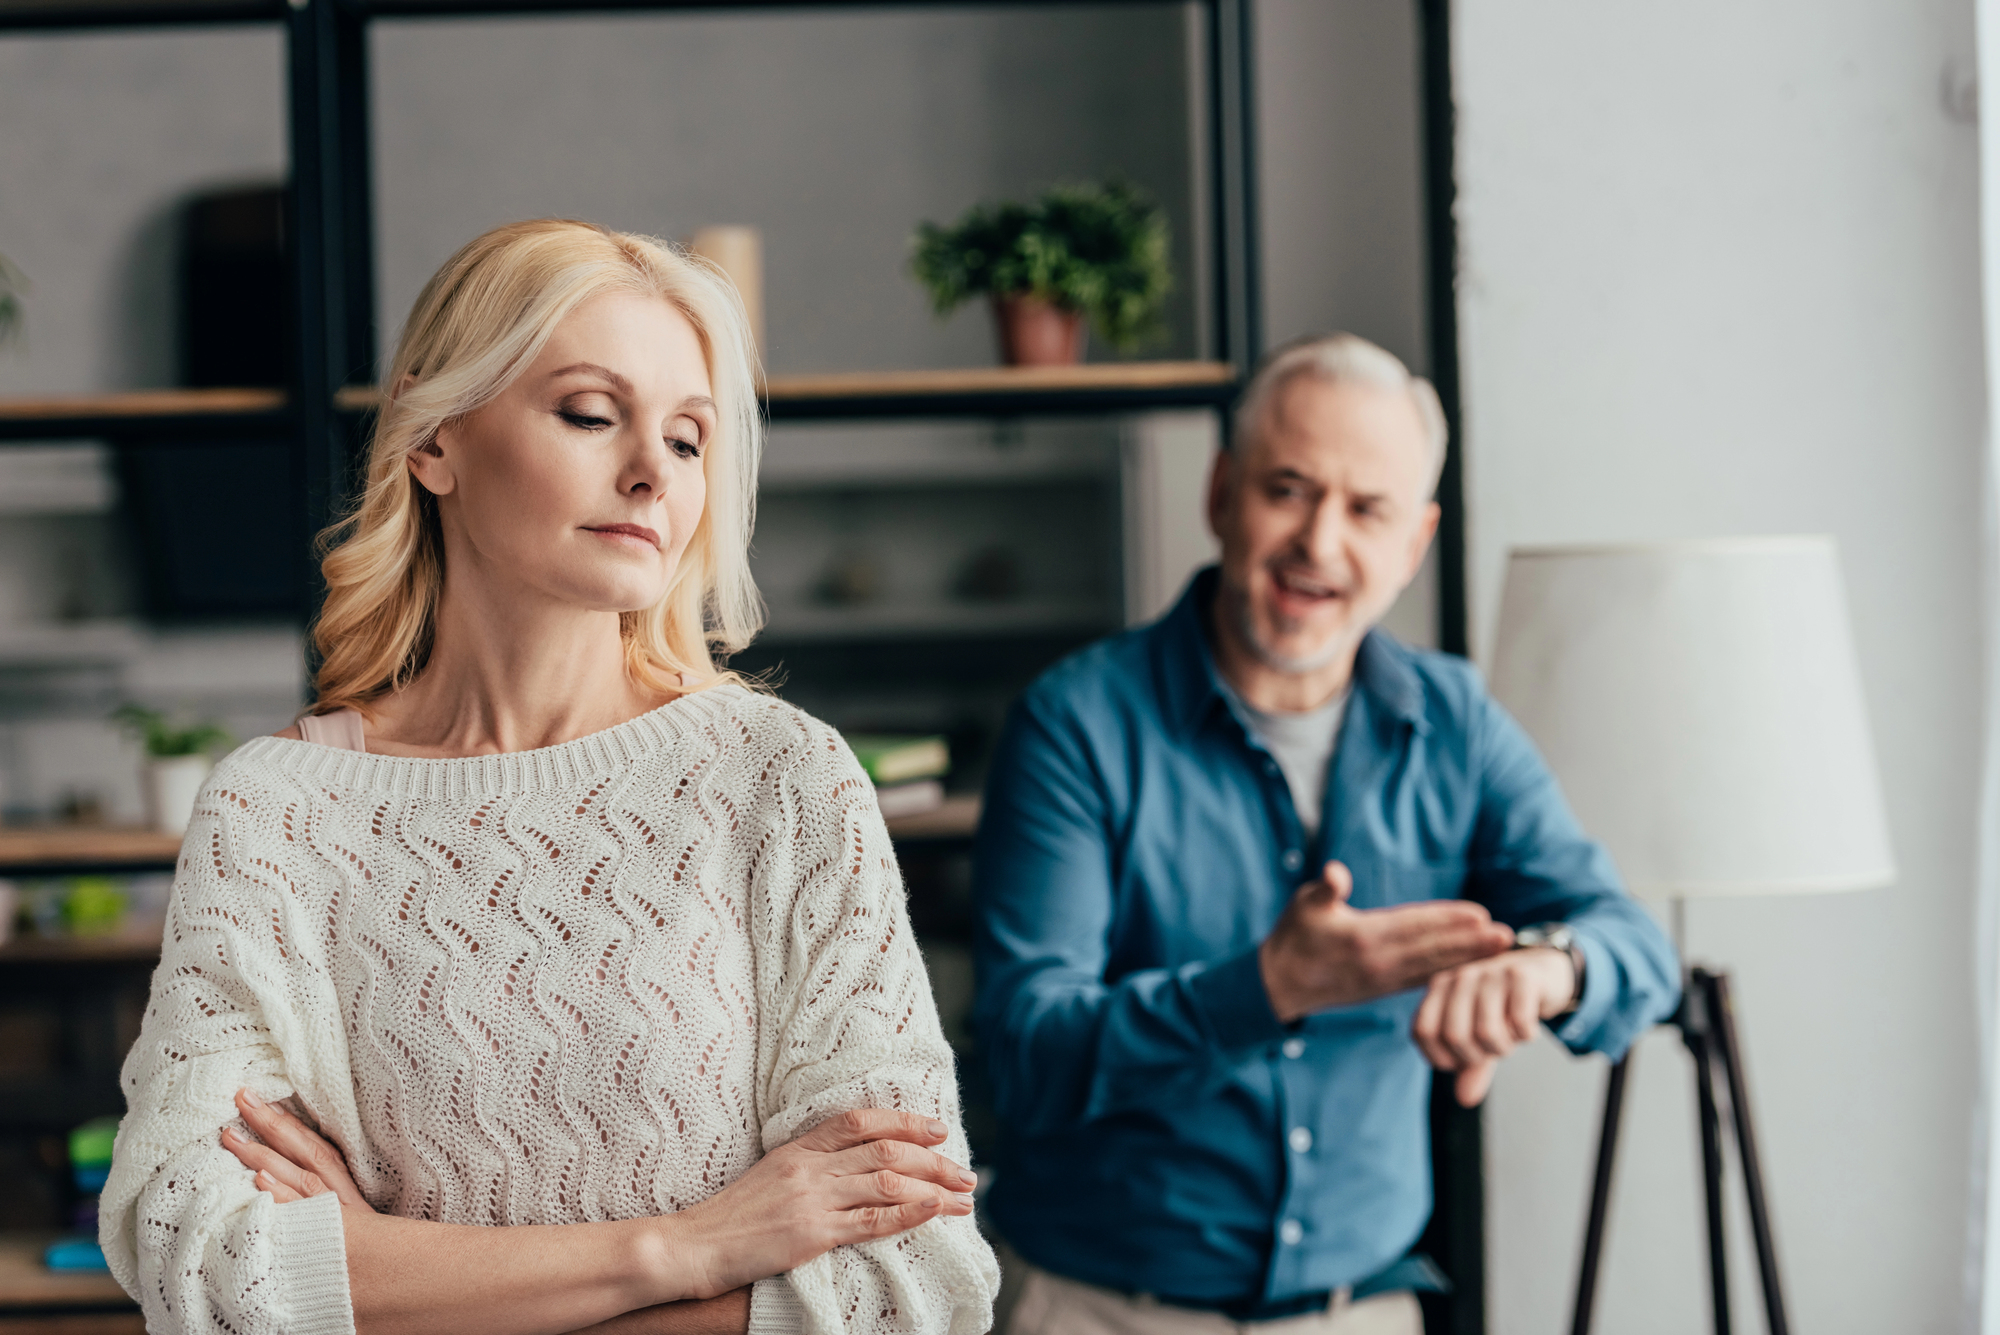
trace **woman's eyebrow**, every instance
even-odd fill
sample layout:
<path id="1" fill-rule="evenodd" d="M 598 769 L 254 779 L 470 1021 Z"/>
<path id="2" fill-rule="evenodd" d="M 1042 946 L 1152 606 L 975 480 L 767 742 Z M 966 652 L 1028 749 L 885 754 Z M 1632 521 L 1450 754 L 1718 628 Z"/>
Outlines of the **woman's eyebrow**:
<path id="1" fill-rule="evenodd" d="M 705 396 L 689 396 L 681 401 L 679 408 L 683 412 L 695 409 L 705 409 L 711 412 L 716 411 L 717 405 L 712 398 Z"/>
<path id="2" fill-rule="evenodd" d="M 617 372 L 598 364 L 585 362 L 573 364 L 550 373 L 551 380 L 574 373 L 593 373 L 606 380 L 623 393 L 630 394 L 634 391 L 631 382 Z"/>

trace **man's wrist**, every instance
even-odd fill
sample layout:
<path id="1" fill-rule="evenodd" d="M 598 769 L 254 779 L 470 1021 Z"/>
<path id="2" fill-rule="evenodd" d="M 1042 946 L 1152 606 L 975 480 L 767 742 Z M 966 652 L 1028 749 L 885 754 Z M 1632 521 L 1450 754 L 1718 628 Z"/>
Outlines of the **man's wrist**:
<path id="1" fill-rule="evenodd" d="M 1287 973 L 1280 958 L 1281 949 L 1275 942 L 1275 937 L 1267 937 L 1259 946 L 1257 954 L 1259 972 L 1271 1010 L 1281 1024 L 1292 1024 L 1307 1014 L 1300 997 L 1292 989 Z"/>

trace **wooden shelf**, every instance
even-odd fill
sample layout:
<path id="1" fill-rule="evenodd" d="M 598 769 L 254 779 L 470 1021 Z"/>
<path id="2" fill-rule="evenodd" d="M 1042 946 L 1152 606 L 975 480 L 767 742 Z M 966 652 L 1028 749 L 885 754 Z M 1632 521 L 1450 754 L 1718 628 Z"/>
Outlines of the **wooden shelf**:
<path id="1" fill-rule="evenodd" d="M 48 827 L 0 828 L 0 876 L 58 874 L 76 871 L 121 871 L 172 870 L 178 857 L 181 837 L 149 829 L 124 827 Z"/>
<path id="2" fill-rule="evenodd" d="M 1200 361 L 1143 361 L 1060 366 L 1014 367 L 1002 366 L 932 370 L 872 371 L 771 376 L 766 385 L 766 397 L 773 402 L 823 398 L 1109 389 L 1179 389 L 1233 385 L 1235 369 L 1228 363 Z"/>
<path id="3" fill-rule="evenodd" d="M 109 1273 L 52 1273 L 42 1261 L 43 1250 L 59 1235 L 47 1232 L 0 1234 L 0 1316 L 5 1316 L 9 1309 L 37 1308 L 98 1309 L 137 1308 Z"/>
<path id="4" fill-rule="evenodd" d="M 271 388 L 154 389 L 149 391 L 0 398 L 0 440 L 38 440 L 99 437 L 172 437 L 207 436 L 232 437 L 283 434 L 289 424 L 285 391 Z"/>
<path id="5" fill-rule="evenodd" d="M 959 417 L 1086 414 L 1225 405 L 1237 391 L 1236 369 L 1228 363 L 1202 361 L 1140 361 L 1057 367 L 992 367 L 771 376 L 765 387 L 765 403 L 773 420 L 905 417 Z M 282 435 L 291 427 L 287 394 L 276 388 L 213 388 L 0 398 L 0 440 L 189 438 L 205 436 L 231 438 Z M 374 386 L 354 385 L 336 391 L 333 406 L 342 413 L 365 414 L 379 406 L 380 394 Z M 0 0 L 0 29 L 5 27 L 6 0 Z"/>
<path id="6" fill-rule="evenodd" d="M 158 959 L 162 942 L 162 923 L 154 920 L 126 925 L 111 933 L 60 937 L 18 936 L 0 947 L 0 964 L 111 964 Z"/>
<path id="7" fill-rule="evenodd" d="M 976 833 L 981 813 L 982 799 L 976 794 L 949 796 L 942 807 L 926 813 L 890 819 L 885 822 L 892 839 L 899 842 L 969 839 Z"/>

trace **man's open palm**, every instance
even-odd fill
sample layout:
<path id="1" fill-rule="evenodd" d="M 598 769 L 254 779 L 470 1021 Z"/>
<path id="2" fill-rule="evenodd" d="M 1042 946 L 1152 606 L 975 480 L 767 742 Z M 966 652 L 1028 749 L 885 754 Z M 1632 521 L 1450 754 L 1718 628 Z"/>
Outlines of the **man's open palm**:
<path id="1" fill-rule="evenodd" d="M 1376 909 L 1357 909 L 1351 905 L 1352 875 L 1341 862 L 1328 862 L 1319 879 L 1301 887 L 1259 950 L 1260 968 L 1273 1008 L 1281 1021 L 1290 1022 L 1316 1011 L 1361 1002 L 1426 984 L 1435 974 L 1509 950 L 1514 940 L 1512 930 L 1493 922 L 1484 906 L 1462 900 L 1426 901 Z"/>

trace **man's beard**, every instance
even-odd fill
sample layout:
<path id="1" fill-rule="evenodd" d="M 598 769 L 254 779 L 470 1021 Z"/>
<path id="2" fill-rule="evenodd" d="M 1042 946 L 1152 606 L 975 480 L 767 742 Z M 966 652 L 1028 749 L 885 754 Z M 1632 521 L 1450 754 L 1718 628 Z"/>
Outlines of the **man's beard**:
<path id="1" fill-rule="evenodd" d="M 1308 675 L 1330 666 L 1342 653 L 1341 638 L 1336 632 L 1322 651 L 1306 656 L 1292 656 L 1281 653 L 1262 638 L 1247 591 L 1226 580 L 1222 584 L 1223 600 L 1227 605 L 1225 613 L 1231 620 L 1245 647 L 1264 666 L 1285 675 Z"/>

